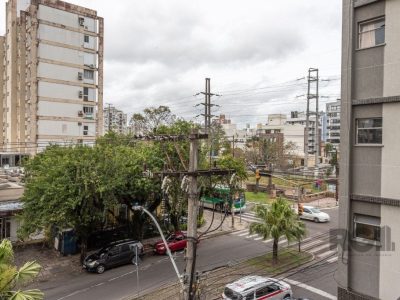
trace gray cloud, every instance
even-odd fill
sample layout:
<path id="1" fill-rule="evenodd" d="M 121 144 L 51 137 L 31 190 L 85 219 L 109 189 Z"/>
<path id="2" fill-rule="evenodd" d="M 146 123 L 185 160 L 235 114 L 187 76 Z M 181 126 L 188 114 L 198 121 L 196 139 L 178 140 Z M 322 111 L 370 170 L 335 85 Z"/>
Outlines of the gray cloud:
<path id="1" fill-rule="evenodd" d="M 127 112 L 136 112 L 150 105 L 170 105 L 173 110 L 189 119 L 201 112 L 193 106 L 202 98 L 190 96 L 204 89 L 204 78 L 210 76 L 212 91 L 224 91 L 262 87 L 298 78 L 306 75 L 308 67 L 320 67 L 321 76 L 340 73 L 341 0 L 291 0 L 277 1 L 255 0 L 245 2 L 237 0 L 167 0 L 148 0 L 144 1 L 130 0 L 70 0 L 70 2 L 97 10 L 99 15 L 105 18 L 105 102 L 114 104 Z M 257 122 L 266 118 L 257 115 L 301 109 L 305 102 L 292 100 L 295 96 L 304 92 L 304 87 L 282 89 L 278 92 L 261 94 L 251 93 L 235 98 L 224 97 L 212 99 L 222 105 L 220 112 L 231 116 L 238 122 Z M 332 85 L 321 92 L 338 93 L 339 86 Z M 0 7 L 0 20 L 4 20 L 4 9 Z M 4 21 L 0 25 L 0 34 L 4 33 Z"/>

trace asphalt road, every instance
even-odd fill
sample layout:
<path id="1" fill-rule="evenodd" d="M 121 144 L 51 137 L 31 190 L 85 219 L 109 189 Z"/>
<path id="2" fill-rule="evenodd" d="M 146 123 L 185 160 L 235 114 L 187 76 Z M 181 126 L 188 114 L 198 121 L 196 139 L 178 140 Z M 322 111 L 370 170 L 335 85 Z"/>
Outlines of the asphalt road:
<path id="1" fill-rule="evenodd" d="M 74 278 L 66 280 L 61 276 L 42 283 L 38 286 L 45 294 L 45 299 L 56 300 L 64 299 L 69 300 L 102 300 L 123 299 L 138 293 L 137 285 L 136 266 L 127 265 L 114 269 L 108 270 L 103 274 L 84 273 Z M 260 255 L 272 249 L 271 243 L 265 243 L 261 240 L 256 240 L 236 234 L 229 234 L 207 239 L 199 243 L 197 269 L 204 271 L 231 263 L 240 260 Z M 335 262 L 329 263 L 321 259 L 320 265 L 316 265 L 300 273 L 288 274 L 288 280 L 304 283 L 303 287 L 292 286 L 296 297 L 306 296 L 312 299 L 330 299 L 320 294 L 313 292 L 313 288 L 326 292 L 332 295 L 336 295 L 336 284 L 333 277 L 336 266 Z M 167 282 L 176 280 L 176 276 L 171 263 L 167 256 L 149 256 L 144 258 L 139 270 L 139 286 L 140 294 L 146 293 Z M 331 222 L 323 224 L 306 221 L 309 236 L 317 236 L 337 227 L 338 209 L 327 210 L 331 217 Z M 175 260 L 181 273 L 183 269 L 183 253 L 178 253 Z"/>

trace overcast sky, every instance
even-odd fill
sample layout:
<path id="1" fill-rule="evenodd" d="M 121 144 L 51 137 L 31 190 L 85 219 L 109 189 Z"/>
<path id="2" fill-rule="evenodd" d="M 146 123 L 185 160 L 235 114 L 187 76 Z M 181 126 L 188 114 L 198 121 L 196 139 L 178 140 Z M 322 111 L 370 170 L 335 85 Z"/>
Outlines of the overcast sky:
<path id="1" fill-rule="evenodd" d="M 306 93 L 306 75 L 309 67 L 319 68 L 321 80 L 320 87 L 321 95 L 331 98 L 321 98 L 322 105 L 339 97 L 340 91 L 341 9 L 341 0 L 290 0 L 282 1 L 252 0 L 248 1 L 230 0 L 148 0 L 144 1 L 130 0 L 70 0 L 69 2 L 97 10 L 99 15 L 105 18 L 105 103 L 110 103 L 130 114 L 141 111 L 145 107 L 163 105 L 169 105 L 174 113 L 185 118 L 200 121 L 200 117 L 194 117 L 202 112 L 202 106 L 194 107 L 196 103 L 203 101 L 203 96 L 192 96 L 204 89 L 205 77 L 211 78 L 211 92 L 221 94 L 211 100 L 222 107 L 213 109 L 215 114 L 224 113 L 242 126 L 246 123 L 265 123 L 269 113 L 288 113 L 292 110 L 304 110 L 306 103 L 304 97 L 295 97 Z M 5 20 L 5 0 L 0 0 L 0 34 L 4 34 Z"/>

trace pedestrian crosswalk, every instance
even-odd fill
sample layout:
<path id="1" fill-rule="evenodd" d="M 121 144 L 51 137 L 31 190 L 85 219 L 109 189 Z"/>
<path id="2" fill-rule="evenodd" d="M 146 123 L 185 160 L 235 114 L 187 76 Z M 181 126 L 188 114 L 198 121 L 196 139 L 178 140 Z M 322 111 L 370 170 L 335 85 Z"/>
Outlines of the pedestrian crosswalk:
<path id="1" fill-rule="evenodd" d="M 247 222 L 251 223 L 256 222 L 260 222 L 260 219 L 256 217 L 256 215 L 255 213 L 250 211 L 251 212 L 245 212 L 241 214 L 236 214 L 236 218 L 240 220 L 241 219 Z"/>
<path id="2" fill-rule="evenodd" d="M 313 255 L 315 259 L 321 260 L 325 260 L 329 263 L 334 263 L 338 261 L 337 254 L 337 249 L 327 234 L 307 238 L 301 241 L 301 247 L 302 251 L 307 251 Z M 274 239 L 264 239 L 261 235 L 257 234 L 250 234 L 249 229 L 245 229 L 230 233 L 230 235 L 247 240 L 272 245 Z M 282 238 L 278 243 L 280 247 L 292 246 L 296 246 L 298 244 L 295 242 L 289 245 L 286 239 Z"/>

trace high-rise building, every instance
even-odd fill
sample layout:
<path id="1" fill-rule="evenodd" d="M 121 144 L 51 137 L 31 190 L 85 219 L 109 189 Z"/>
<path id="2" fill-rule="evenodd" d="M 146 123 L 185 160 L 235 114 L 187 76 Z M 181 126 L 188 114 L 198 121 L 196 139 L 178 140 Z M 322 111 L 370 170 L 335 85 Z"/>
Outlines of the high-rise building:
<path id="1" fill-rule="evenodd" d="M 326 104 L 326 111 L 327 129 L 326 133 L 327 137 L 326 139 L 327 143 L 328 143 L 332 144 L 335 149 L 339 149 L 340 137 L 340 100 L 337 100 L 337 101 L 329 103 Z"/>
<path id="2" fill-rule="evenodd" d="M 103 19 L 93 10 L 57 0 L 9 0 L 6 5 L 6 29 L 5 38 L 0 38 L 0 45 L 3 45 L 0 56 L 5 67 L 1 74 L 4 79 L 2 99 L 2 134 L 0 139 L 3 153 L 24 153 L 33 154 L 50 144 L 83 143 L 93 143 L 96 137 L 102 134 L 103 126 Z"/>
<path id="3" fill-rule="evenodd" d="M 122 134 L 127 133 L 127 115 L 123 111 L 119 110 L 112 106 L 111 106 L 104 108 L 103 114 L 104 118 L 104 131 L 105 133 L 111 131 L 117 132 Z"/>
<path id="4" fill-rule="evenodd" d="M 338 284 L 338 299 L 399 299 L 400 291 L 400 190 L 399 186 L 400 170 L 400 141 L 399 137 L 400 119 L 400 0 L 343 0 L 342 74 L 340 151 L 339 194 L 339 217 L 340 235 L 338 267 L 335 278 Z"/>

